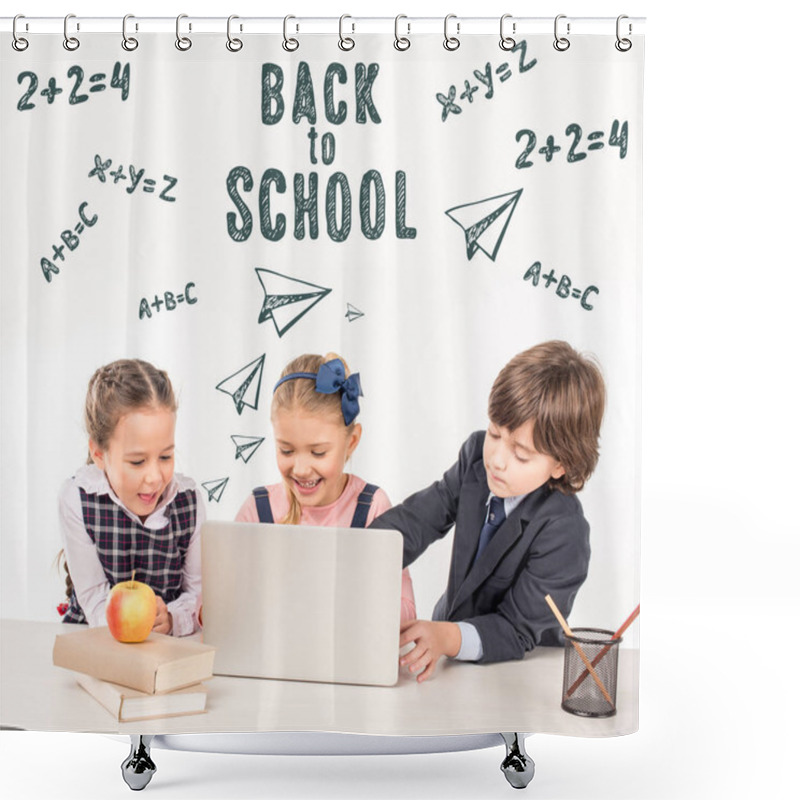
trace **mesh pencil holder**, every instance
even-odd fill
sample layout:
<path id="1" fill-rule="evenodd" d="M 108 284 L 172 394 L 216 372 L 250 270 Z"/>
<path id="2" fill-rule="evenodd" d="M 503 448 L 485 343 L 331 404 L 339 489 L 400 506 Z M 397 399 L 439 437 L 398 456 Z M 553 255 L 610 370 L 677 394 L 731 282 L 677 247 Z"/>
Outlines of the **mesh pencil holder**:
<path id="1" fill-rule="evenodd" d="M 613 637 L 613 631 L 593 628 L 574 628 L 571 635 L 566 636 L 562 697 L 561 705 L 564 710 L 580 716 L 597 718 L 613 716 L 616 712 L 616 698 L 618 663 L 618 649 L 622 639 Z"/>

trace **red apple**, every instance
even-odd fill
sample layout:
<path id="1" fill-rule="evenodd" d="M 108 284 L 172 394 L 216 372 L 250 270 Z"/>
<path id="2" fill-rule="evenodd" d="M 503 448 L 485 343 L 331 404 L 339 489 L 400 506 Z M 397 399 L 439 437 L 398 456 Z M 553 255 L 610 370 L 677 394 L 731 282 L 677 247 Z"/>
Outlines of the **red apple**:
<path id="1" fill-rule="evenodd" d="M 156 595 L 147 584 L 131 579 L 117 584 L 110 590 L 106 607 L 106 617 L 109 629 L 113 637 L 121 642 L 132 643 L 144 641 L 152 630 L 156 615 Z"/>

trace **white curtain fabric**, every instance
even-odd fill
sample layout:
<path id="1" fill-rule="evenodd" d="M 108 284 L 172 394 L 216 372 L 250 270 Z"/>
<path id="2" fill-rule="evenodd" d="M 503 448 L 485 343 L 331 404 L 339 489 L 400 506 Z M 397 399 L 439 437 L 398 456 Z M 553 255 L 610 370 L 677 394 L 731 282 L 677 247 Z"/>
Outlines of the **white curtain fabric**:
<path id="1" fill-rule="evenodd" d="M 87 380 L 98 366 L 121 357 L 143 357 L 168 371 L 179 393 L 178 469 L 198 481 L 211 519 L 231 519 L 253 486 L 278 480 L 269 420 L 270 392 L 284 364 L 300 353 L 338 351 L 362 377 L 364 437 L 351 463 L 352 471 L 383 487 L 395 503 L 441 476 L 470 432 L 485 427 L 487 398 L 494 376 L 513 354 L 555 337 L 598 356 L 609 393 L 598 469 L 580 497 L 591 526 L 592 566 L 570 617 L 574 624 L 616 628 L 639 601 L 639 352 L 643 40 L 621 53 L 612 35 L 572 36 L 568 51 L 554 50 L 552 36 L 530 36 L 506 53 L 495 36 L 465 36 L 455 52 L 443 49 L 441 36 L 416 36 L 409 51 L 396 51 L 391 36 L 359 35 L 354 50 L 342 52 L 336 35 L 303 36 L 298 51 L 287 53 L 278 35 L 248 39 L 238 53 L 227 50 L 225 34 L 196 36 L 189 51 L 177 51 L 173 34 L 148 34 L 133 53 L 121 49 L 119 35 L 85 35 L 77 52 L 64 50 L 61 36 L 41 36 L 23 53 L 2 42 L 2 317 L 2 386 L 2 614 L 7 617 L 54 621 L 64 585 L 53 564 L 60 547 L 55 499 L 60 485 L 86 458 L 82 409 Z M 450 537 L 411 566 L 419 615 L 427 618 L 446 584 Z M 304 197 L 311 210 L 295 218 Z"/>

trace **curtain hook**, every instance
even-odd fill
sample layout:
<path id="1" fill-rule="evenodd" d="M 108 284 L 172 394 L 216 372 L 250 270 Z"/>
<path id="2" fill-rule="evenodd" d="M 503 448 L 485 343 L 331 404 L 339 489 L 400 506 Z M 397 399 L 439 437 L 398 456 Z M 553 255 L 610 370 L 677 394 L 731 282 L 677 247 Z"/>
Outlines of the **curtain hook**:
<path id="1" fill-rule="evenodd" d="M 243 45 L 242 40 L 231 36 L 231 24 L 234 19 L 239 19 L 238 15 L 232 15 L 228 17 L 227 24 L 227 38 L 226 47 L 231 52 L 237 52 L 242 49 Z M 240 31 L 243 29 L 240 25 Z"/>
<path id="2" fill-rule="evenodd" d="M 345 19 L 352 19 L 351 15 L 345 14 L 339 18 L 339 40 L 338 45 L 341 50 L 346 51 L 352 50 L 355 45 L 355 41 L 350 37 L 343 37 L 343 24 Z M 352 22 L 352 32 L 355 32 L 355 26 Z"/>
<path id="3" fill-rule="evenodd" d="M 288 52 L 292 52 L 298 49 L 299 45 L 299 41 L 295 38 L 288 36 L 288 21 L 296 19 L 293 15 L 288 15 L 284 18 L 283 29 L 283 41 L 282 45 L 284 50 Z M 299 26 L 296 26 L 296 31 L 299 30 Z"/>
<path id="4" fill-rule="evenodd" d="M 406 51 L 411 45 L 411 40 L 407 37 L 399 37 L 399 21 L 402 19 L 407 19 L 407 15 L 401 14 L 395 18 L 395 27 L 394 25 L 395 36 L 394 47 L 399 51 Z M 410 34 L 410 23 L 407 23 L 407 33 Z"/>
<path id="5" fill-rule="evenodd" d="M 126 14 L 123 18 L 122 25 L 122 48 L 129 52 L 136 50 L 139 44 L 138 39 L 134 37 L 128 36 L 127 29 L 127 23 L 129 19 L 134 19 L 134 15 L 130 14 Z M 136 24 L 135 28 L 138 32 L 138 24 Z"/>
<path id="6" fill-rule="evenodd" d="M 631 49 L 632 45 L 631 39 L 620 37 L 621 21 L 624 19 L 629 19 L 627 15 L 621 15 L 617 18 L 616 25 L 616 39 L 615 46 L 618 51 L 622 52 L 626 52 Z M 628 22 L 628 34 L 632 34 L 632 25 Z"/>
<path id="7" fill-rule="evenodd" d="M 513 50 L 516 45 L 515 39 L 505 35 L 504 28 L 505 20 L 513 18 L 511 14 L 503 14 L 500 20 L 500 43 L 499 45 L 502 50 L 507 51 Z M 516 23 L 512 21 L 512 34 L 516 32 Z"/>
<path id="8" fill-rule="evenodd" d="M 63 45 L 66 50 L 71 51 L 77 50 L 80 45 L 80 41 L 75 37 L 69 35 L 68 28 L 69 19 L 74 19 L 77 15 L 70 13 L 65 16 L 64 21 L 64 40 Z M 79 23 L 76 23 L 76 30 L 79 30 Z"/>
<path id="9" fill-rule="evenodd" d="M 16 51 L 21 52 L 27 49 L 29 45 L 29 43 L 27 39 L 18 35 L 17 30 L 17 21 L 20 19 L 25 19 L 25 15 L 18 14 L 13 18 L 12 33 L 13 38 L 12 41 L 12 46 Z M 26 31 L 27 29 L 27 22 L 26 24 Z"/>
<path id="10" fill-rule="evenodd" d="M 450 36 L 448 31 L 449 25 L 449 21 L 456 18 L 456 14 L 449 14 L 445 16 L 444 25 L 444 38 L 443 47 L 449 51 L 456 51 L 460 46 L 460 40 L 456 37 L 460 32 L 460 23 L 456 21 L 456 36 Z"/>
<path id="11" fill-rule="evenodd" d="M 554 26 L 554 34 L 555 40 L 553 45 L 556 50 L 563 52 L 569 49 L 571 42 L 565 37 L 559 36 L 558 28 L 559 26 L 559 20 L 568 18 L 564 14 L 560 14 L 555 17 Z M 567 21 L 566 30 L 567 36 L 570 32 L 570 23 Z"/>
<path id="12" fill-rule="evenodd" d="M 186 51 L 192 47 L 192 40 L 188 37 L 182 35 L 180 31 L 180 26 L 181 20 L 187 18 L 188 14 L 179 14 L 176 19 L 176 40 L 175 45 L 178 50 L 182 51 Z M 191 32 L 191 23 L 189 23 L 189 29 Z"/>

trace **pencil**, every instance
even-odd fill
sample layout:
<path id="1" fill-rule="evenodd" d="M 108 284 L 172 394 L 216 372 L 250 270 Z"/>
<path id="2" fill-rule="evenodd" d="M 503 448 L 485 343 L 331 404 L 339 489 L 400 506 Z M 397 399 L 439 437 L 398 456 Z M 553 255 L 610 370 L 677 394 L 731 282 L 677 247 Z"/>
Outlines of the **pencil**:
<path id="1" fill-rule="evenodd" d="M 622 635 L 637 617 L 640 611 L 640 605 L 638 605 L 625 621 L 612 636 L 613 640 L 619 639 Z M 587 669 L 574 682 L 567 692 L 567 697 L 571 697 L 576 690 L 589 674 Z M 608 643 L 591 662 L 593 667 L 596 667 L 606 654 L 611 648 L 612 644 Z"/>
<path id="2" fill-rule="evenodd" d="M 597 674 L 585 653 L 578 642 L 571 638 L 570 641 L 600 690 L 606 700 L 613 709 L 614 703 L 603 683 Z M 551 596 L 549 594 L 545 596 L 545 600 L 567 636 L 572 637 L 573 635 L 566 621 L 557 607 Z"/>

